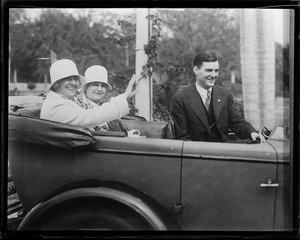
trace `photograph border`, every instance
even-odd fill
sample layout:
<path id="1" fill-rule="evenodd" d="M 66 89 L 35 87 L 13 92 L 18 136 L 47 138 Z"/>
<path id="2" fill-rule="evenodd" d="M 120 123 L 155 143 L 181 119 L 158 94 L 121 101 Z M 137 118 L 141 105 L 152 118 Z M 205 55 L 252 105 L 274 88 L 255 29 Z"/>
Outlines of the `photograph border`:
<path id="1" fill-rule="evenodd" d="M 109 238 L 113 237 L 118 238 L 128 238 L 129 236 L 135 238 L 180 238 L 182 237 L 202 239 L 220 239 L 220 237 L 227 239 L 236 238 L 283 239 L 299 239 L 299 230 L 300 226 L 299 213 L 300 198 L 299 196 L 300 180 L 299 176 L 300 170 L 300 166 L 299 162 L 300 156 L 299 151 L 300 147 L 299 136 L 299 118 L 300 102 L 299 95 L 300 91 L 299 76 L 299 42 L 300 38 L 299 31 L 299 1 L 231 1 L 204 1 L 170 1 L 166 0 L 150 1 L 146 0 L 142 1 L 83 1 L 75 0 L 69 1 L 65 0 L 55 1 L 34 1 L 8 0 L 2 2 L 1 46 L 2 52 L 2 69 L 1 73 L 2 81 L 2 127 L 1 144 L 2 150 L 1 173 L 1 213 L 1 231 L 0 236 L 8 239 L 13 238 L 22 238 L 27 237 L 31 238 L 42 237 L 66 237 L 73 238 L 86 237 Z M 8 137 L 8 132 L 7 128 L 8 122 L 8 82 L 3 80 L 8 78 L 8 31 L 9 8 L 52 8 L 60 8 L 145 8 L 171 8 L 175 7 L 186 8 L 268 8 L 292 9 L 295 13 L 294 21 L 295 31 L 291 34 L 294 48 L 292 51 L 294 59 L 289 61 L 294 64 L 294 68 L 291 72 L 292 76 L 290 82 L 291 97 L 293 109 L 290 109 L 291 119 L 291 126 L 293 127 L 291 153 L 293 157 L 293 194 L 293 229 L 290 233 L 284 232 L 225 232 L 208 232 L 186 231 L 148 232 L 128 232 L 124 231 L 110 232 L 90 232 L 56 231 L 27 231 L 13 232 L 7 231 L 7 194 L 7 189 Z"/>

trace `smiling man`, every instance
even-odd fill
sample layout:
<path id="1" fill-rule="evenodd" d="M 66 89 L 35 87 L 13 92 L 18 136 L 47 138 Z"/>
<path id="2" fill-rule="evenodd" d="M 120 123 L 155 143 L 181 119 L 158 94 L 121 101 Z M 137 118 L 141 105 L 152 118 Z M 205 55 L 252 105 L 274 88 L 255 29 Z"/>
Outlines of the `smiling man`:
<path id="1" fill-rule="evenodd" d="M 253 126 L 245 120 L 238 110 L 232 95 L 228 90 L 222 87 L 215 85 L 219 72 L 219 63 L 216 54 L 208 51 L 197 53 L 193 60 L 193 69 L 196 79 L 195 83 L 174 95 L 171 104 L 171 115 L 174 122 L 175 134 L 176 139 L 198 141 L 222 142 L 226 142 L 230 141 L 228 137 L 229 129 L 231 129 L 239 139 L 247 139 L 254 142 L 258 137 L 262 143 L 266 140 L 258 134 Z"/>

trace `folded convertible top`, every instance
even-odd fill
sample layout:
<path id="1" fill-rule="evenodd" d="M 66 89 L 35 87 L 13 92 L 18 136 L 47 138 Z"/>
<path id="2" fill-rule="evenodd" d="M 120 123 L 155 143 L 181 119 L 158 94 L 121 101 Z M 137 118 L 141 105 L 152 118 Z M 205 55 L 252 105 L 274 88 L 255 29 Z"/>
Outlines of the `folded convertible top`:
<path id="1" fill-rule="evenodd" d="M 11 114 L 9 114 L 8 125 L 8 135 L 9 143 L 12 144 L 38 145 L 42 146 L 59 148 L 70 149 L 84 149 L 91 146 L 95 143 L 92 133 L 86 128 L 51 121 L 29 117 Z"/>

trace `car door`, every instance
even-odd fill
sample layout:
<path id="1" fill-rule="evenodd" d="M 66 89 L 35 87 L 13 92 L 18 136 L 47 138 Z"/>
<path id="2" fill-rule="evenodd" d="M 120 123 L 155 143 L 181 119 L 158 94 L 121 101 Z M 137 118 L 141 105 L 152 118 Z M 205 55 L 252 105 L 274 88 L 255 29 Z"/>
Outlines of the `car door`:
<path id="1" fill-rule="evenodd" d="M 194 142 L 185 142 L 183 150 L 182 179 L 182 193 L 181 198 L 183 207 L 182 216 L 183 222 L 187 229 L 192 230 L 215 231 L 268 231 L 273 230 L 274 218 L 275 191 L 277 187 L 276 182 L 276 167 L 277 163 L 275 151 L 270 144 L 266 143 L 262 144 L 244 144 L 222 143 Z"/>

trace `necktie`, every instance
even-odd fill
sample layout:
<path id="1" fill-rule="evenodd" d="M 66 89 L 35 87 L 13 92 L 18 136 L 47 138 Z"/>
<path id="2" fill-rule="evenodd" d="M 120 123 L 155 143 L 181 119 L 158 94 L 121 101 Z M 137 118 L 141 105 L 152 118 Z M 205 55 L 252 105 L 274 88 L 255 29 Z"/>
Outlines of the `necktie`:
<path id="1" fill-rule="evenodd" d="M 209 108 L 211 100 L 211 93 L 208 89 L 207 93 L 207 97 L 205 102 L 205 106 L 208 112 L 209 110 Z"/>

